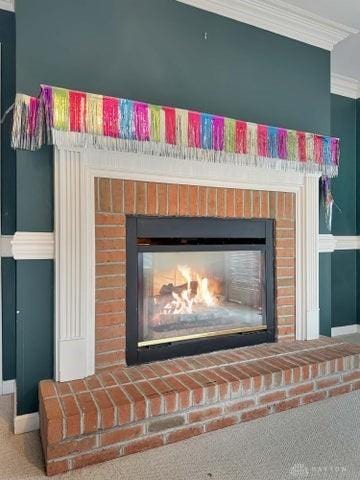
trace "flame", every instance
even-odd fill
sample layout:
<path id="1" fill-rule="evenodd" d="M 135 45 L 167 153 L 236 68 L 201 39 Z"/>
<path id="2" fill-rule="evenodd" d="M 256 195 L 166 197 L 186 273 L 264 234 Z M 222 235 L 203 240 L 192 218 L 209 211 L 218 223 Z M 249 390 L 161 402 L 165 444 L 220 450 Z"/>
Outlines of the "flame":
<path id="1" fill-rule="evenodd" d="M 190 267 L 186 265 L 178 265 L 177 270 L 186 282 L 187 288 L 181 291 L 181 293 L 172 292 L 173 299 L 165 305 L 162 313 L 169 314 L 189 314 L 193 313 L 193 305 L 203 305 L 210 307 L 217 304 L 217 299 L 210 289 L 208 278 L 202 277 L 197 273 L 192 271 Z M 196 286 L 196 292 L 194 292 L 194 283 Z"/>

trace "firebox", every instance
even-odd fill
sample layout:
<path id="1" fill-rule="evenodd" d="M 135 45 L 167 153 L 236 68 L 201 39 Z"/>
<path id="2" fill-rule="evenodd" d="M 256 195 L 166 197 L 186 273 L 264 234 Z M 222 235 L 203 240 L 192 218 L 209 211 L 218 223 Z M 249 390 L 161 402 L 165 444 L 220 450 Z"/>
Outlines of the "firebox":
<path id="1" fill-rule="evenodd" d="M 127 242 L 127 279 L 126 352 L 128 365 L 222 349 L 275 341 L 274 300 L 274 271 L 273 220 L 254 220 L 175 217 L 128 216 L 126 220 Z"/>

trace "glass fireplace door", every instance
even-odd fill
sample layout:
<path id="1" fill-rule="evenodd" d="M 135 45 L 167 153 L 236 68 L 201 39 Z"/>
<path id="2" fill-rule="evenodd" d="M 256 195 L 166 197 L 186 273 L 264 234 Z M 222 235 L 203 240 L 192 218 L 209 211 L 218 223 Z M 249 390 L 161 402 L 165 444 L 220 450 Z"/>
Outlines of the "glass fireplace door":
<path id="1" fill-rule="evenodd" d="M 169 247 L 163 251 L 150 251 L 146 248 L 138 253 L 138 346 L 142 347 L 199 338 L 251 331 L 266 330 L 265 259 L 265 248 L 261 245 L 251 247 L 227 246 L 208 246 L 204 249 L 198 248 L 194 251 L 182 250 L 171 251 Z"/>

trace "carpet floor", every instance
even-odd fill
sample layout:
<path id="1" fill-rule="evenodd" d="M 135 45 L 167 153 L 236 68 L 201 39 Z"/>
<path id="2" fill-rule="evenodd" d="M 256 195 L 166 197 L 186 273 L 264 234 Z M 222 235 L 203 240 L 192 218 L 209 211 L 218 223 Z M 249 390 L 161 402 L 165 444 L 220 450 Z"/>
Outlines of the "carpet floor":
<path id="1" fill-rule="evenodd" d="M 135 480 L 250 480 L 342 479 L 351 480 L 360 479 L 360 390 L 348 395 L 337 397 L 290 411 L 272 415 L 266 418 L 238 425 L 190 439 L 186 441 L 130 456 L 103 464 L 56 477 L 60 479 L 114 480 L 118 479 Z M 13 397 L 9 396 L 0 397 L 0 479 L 30 479 L 34 480 L 46 478 L 43 469 L 43 462 L 38 431 L 18 436 L 12 434 L 11 425 Z"/>

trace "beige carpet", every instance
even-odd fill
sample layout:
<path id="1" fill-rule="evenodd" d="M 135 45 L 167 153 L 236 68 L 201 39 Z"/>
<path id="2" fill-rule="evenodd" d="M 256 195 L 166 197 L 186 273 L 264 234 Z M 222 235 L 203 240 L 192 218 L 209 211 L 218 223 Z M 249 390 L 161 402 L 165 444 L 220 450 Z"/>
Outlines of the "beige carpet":
<path id="1" fill-rule="evenodd" d="M 60 479 L 115 480 L 247 480 L 345 479 L 354 480 L 360 478 L 360 391 L 347 395 L 279 414 L 270 417 L 207 434 L 181 443 L 130 456 L 97 466 L 56 477 Z M 45 479 L 38 433 L 34 432 L 20 436 L 14 436 L 11 432 L 10 424 L 12 413 L 12 396 L 0 397 L 0 456 L 1 462 L 0 479 Z"/>

